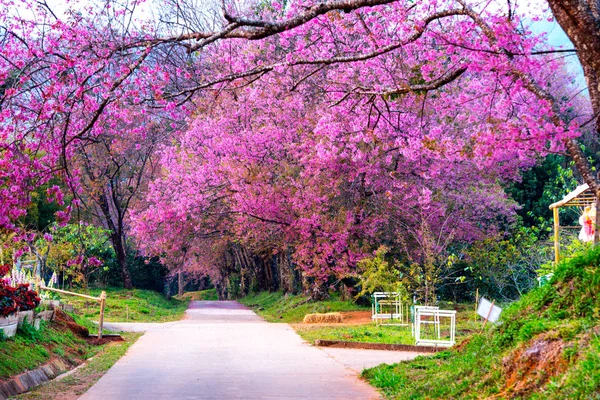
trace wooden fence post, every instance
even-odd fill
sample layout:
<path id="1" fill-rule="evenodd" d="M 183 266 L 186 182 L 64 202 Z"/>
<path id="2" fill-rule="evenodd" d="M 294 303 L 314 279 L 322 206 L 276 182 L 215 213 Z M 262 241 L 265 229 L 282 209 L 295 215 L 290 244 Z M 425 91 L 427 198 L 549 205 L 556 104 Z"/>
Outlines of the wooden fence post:
<path id="1" fill-rule="evenodd" d="M 103 326 L 106 297 L 106 292 L 102 290 L 100 297 L 100 314 L 98 335 L 98 339 L 101 339 L 102 337 Z"/>

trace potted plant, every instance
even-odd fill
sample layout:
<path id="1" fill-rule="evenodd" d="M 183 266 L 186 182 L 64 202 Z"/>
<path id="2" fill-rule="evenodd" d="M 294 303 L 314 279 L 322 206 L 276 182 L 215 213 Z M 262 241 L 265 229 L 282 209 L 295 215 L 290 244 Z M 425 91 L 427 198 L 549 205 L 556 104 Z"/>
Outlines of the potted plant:
<path id="1" fill-rule="evenodd" d="M 29 324 L 34 324 L 34 310 L 39 304 L 41 299 L 38 297 L 37 292 L 29 289 L 29 284 L 25 283 L 26 284 L 19 284 L 16 289 L 15 294 L 15 299 L 17 306 L 19 309 L 19 318 L 18 327 L 23 326 L 22 325 L 26 319 Z"/>
<path id="2" fill-rule="evenodd" d="M 6 337 L 13 337 L 16 333 L 18 322 L 18 307 L 15 296 L 17 289 L 9 285 L 4 279 L 0 279 L 0 328 Z M 0 267 L 0 277 L 6 275 L 9 267 L 2 264 Z"/>

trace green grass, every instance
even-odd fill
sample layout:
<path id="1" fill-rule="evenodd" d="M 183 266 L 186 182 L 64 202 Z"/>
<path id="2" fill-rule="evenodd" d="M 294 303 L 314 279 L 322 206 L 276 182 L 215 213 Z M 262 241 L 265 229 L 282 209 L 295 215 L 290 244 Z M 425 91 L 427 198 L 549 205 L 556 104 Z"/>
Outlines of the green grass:
<path id="1" fill-rule="evenodd" d="M 33 327 L 26 325 L 12 338 L 0 341 L 0 379 L 9 377 L 30 369 L 34 369 L 50 359 L 53 355 L 57 355 L 68 360 L 84 359 L 96 353 L 97 349 L 69 331 L 64 332 L 55 328 L 51 325 L 43 326 L 40 331 L 36 331 Z"/>
<path id="2" fill-rule="evenodd" d="M 178 300 L 173 298 L 168 300 L 160 293 L 148 290 L 144 290 L 138 289 L 128 290 L 120 288 L 108 288 L 106 289 L 90 289 L 81 293 L 98 297 L 102 290 L 107 291 L 107 297 L 105 311 L 105 321 L 110 322 L 158 322 L 175 321 L 181 319 L 188 305 L 188 300 Z M 100 310 L 99 303 L 79 297 L 66 295 L 61 295 L 61 301 L 73 304 L 78 312 L 82 314 L 85 318 L 97 321 L 99 317 Z"/>
<path id="3" fill-rule="evenodd" d="M 346 326 L 320 326 L 302 325 L 298 324 L 293 327 L 302 338 L 311 343 L 318 339 L 329 340 L 337 340 L 370 343 L 401 344 L 414 344 L 414 339 L 411 334 L 411 327 L 383 326 L 377 326 L 374 324 Z"/>
<path id="4" fill-rule="evenodd" d="M 484 333 L 472 335 L 468 342 L 457 348 L 414 360 L 390 366 L 385 365 L 363 371 L 363 376 L 389 398 L 404 399 L 458 398 L 463 399 L 487 398 L 493 396 L 501 398 L 561 399 L 570 398 L 577 399 L 600 398 L 600 296 L 600 247 L 591 251 L 561 263 L 557 268 L 551 283 L 526 295 L 519 301 L 511 305 L 503 312 L 501 324 L 489 327 Z"/>
<path id="5" fill-rule="evenodd" d="M 301 303 L 307 300 L 306 296 L 300 295 L 285 295 L 280 292 L 263 292 L 246 296 L 238 301 L 252 308 L 267 321 L 272 322 L 300 323 L 306 314 L 342 311 L 369 311 L 370 307 L 359 306 L 350 301 L 342 301 L 336 298 L 324 301 Z M 298 324 L 293 326 L 300 336 L 310 343 L 314 343 L 316 339 L 392 344 L 415 344 L 410 327 L 390 326 L 383 325 L 378 327 L 374 323 L 363 325 L 304 325 Z M 461 338 L 472 333 L 481 327 L 480 319 L 475 314 L 473 304 L 454 304 L 448 303 L 441 306 L 445 309 L 457 309 L 457 338 Z"/>
<path id="6" fill-rule="evenodd" d="M 142 336 L 142 333 L 126 332 L 122 332 L 121 335 L 125 341 L 123 342 L 117 342 L 105 347 L 101 353 L 100 353 L 87 363 L 82 372 L 94 374 L 99 373 L 103 373 L 110 369 L 118 359 L 124 355 L 127 350 L 138 338 Z"/>
<path id="7" fill-rule="evenodd" d="M 335 297 L 329 300 L 314 302 L 307 302 L 307 297 L 302 295 L 285 295 L 280 292 L 260 292 L 262 293 L 248 295 L 238 301 L 250 307 L 268 322 L 277 322 L 294 323 L 301 322 L 306 314 L 345 311 L 369 310 L 369 307 L 362 307 L 350 301 L 345 301 Z"/>
<path id="8" fill-rule="evenodd" d="M 185 293 L 181 296 L 173 296 L 180 300 L 188 300 L 186 301 L 194 300 L 192 301 L 205 300 L 214 301 L 218 300 L 217 290 L 213 288 L 214 289 L 209 289 L 200 291 L 188 292 Z"/>
<path id="9" fill-rule="evenodd" d="M 79 396 L 86 392 L 114 363 L 124 355 L 129 347 L 143 334 L 140 333 L 121 333 L 125 342 L 118 342 L 110 343 L 101 347 L 100 351 L 91 359 L 87 361 L 86 365 L 76 371 L 71 375 L 59 381 L 52 381 L 29 392 L 18 396 L 19 399 L 41 399 L 46 400 L 53 399 L 74 398 Z"/>
<path id="10" fill-rule="evenodd" d="M 410 326 L 398 326 L 382 324 L 378 326 L 374 323 L 360 325 L 339 325 L 333 324 L 325 326 L 319 325 L 297 324 L 293 326 L 297 333 L 308 342 L 313 343 L 318 339 L 373 343 L 414 345 L 415 341 L 412 335 Z M 475 316 L 469 305 L 461 305 L 453 305 L 460 310 L 457 313 L 457 323 L 456 338 L 459 341 L 482 327 L 479 318 Z M 452 305 L 444 305 L 443 309 L 452 309 Z"/>

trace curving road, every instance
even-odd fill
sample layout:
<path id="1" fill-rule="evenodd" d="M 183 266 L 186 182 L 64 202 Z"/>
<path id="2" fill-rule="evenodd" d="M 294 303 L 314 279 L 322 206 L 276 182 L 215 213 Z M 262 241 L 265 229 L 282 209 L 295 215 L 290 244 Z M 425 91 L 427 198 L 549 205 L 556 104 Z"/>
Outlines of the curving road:
<path id="1" fill-rule="evenodd" d="M 160 324 L 107 324 L 109 329 L 147 331 L 112 368 L 86 393 L 80 399 L 86 400 L 139 399 L 352 399 L 379 399 L 379 394 L 369 385 L 357 376 L 363 366 L 370 366 L 385 362 L 395 362 L 416 356 L 416 353 L 407 353 L 361 350 L 337 349 L 323 350 L 309 345 L 300 338 L 289 325 L 266 323 L 252 311 L 234 301 L 193 301 L 182 321 Z"/>

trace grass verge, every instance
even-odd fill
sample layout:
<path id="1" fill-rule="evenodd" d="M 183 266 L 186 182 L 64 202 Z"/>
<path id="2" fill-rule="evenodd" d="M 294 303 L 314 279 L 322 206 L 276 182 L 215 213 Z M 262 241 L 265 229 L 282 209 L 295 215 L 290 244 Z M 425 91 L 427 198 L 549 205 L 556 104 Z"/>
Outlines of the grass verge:
<path id="1" fill-rule="evenodd" d="M 188 292 L 185 293 L 181 296 L 174 296 L 176 299 L 184 301 L 203 301 L 201 300 L 210 301 L 214 301 L 218 300 L 217 290 L 213 288 L 214 289 L 209 289 L 200 291 Z"/>
<path id="2" fill-rule="evenodd" d="M 339 297 L 333 297 L 329 300 L 315 302 L 309 301 L 307 297 L 303 295 L 285 295 L 281 292 L 262 292 L 257 294 L 251 294 L 239 300 L 239 302 L 251 308 L 267 321 L 272 322 L 297 323 L 302 321 L 306 314 L 317 313 L 370 310 L 369 308 L 360 306 L 350 301 L 340 300 Z"/>
<path id="3" fill-rule="evenodd" d="M 600 390 L 600 298 L 600 248 L 596 248 L 578 257 L 564 261 L 558 266 L 551 283 L 528 294 L 505 310 L 502 316 L 502 323 L 489 329 L 481 334 L 475 334 L 454 349 L 431 356 L 390 366 L 385 365 L 363 371 L 363 376 L 389 398 L 406 399 L 458 398 L 463 399 L 488 398 L 559 399 L 596 399 Z"/>
<path id="4" fill-rule="evenodd" d="M 32 399 L 67 400 L 76 399 L 88 390 L 94 383 L 98 381 L 106 371 L 114 365 L 114 363 L 124 355 L 129 347 L 141 336 L 141 333 L 123 333 L 124 342 L 114 342 L 104 345 L 100 351 L 90 360 L 88 360 L 86 365 L 80 368 L 70 375 L 60 380 L 54 380 L 30 392 L 18 396 L 19 399 Z"/>
<path id="5" fill-rule="evenodd" d="M 336 340 L 357 342 L 370 343 L 399 344 L 414 344 L 414 339 L 411 333 L 410 327 L 382 326 L 378 326 L 374 324 L 347 326 L 314 326 L 306 324 L 294 324 L 293 326 L 297 333 L 305 340 L 312 344 L 318 339 L 329 340 Z"/>
<path id="6" fill-rule="evenodd" d="M 188 300 L 180 300 L 173 298 L 168 300 L 160 293 L 154 291 L 137 289 L 129 290 L 121 288 L 107 288 L 105 289 L 90 289 L 82 293 L 98 297 L 103 290 L 107 291 L 107 297 L 105 311 L 105 321 L 110 322 L 160 322 L 175 321 L 181 319 L 188 305 Z M 74 305 L 75 309 L 85 317 L 94 321 L 98 320 L 100 311 L 99 303 L 74 296 L 61 295 L 62 301 Z"/>
<path id="7" fill-rule="evenodd" d="M 94 355 L 99 349 L 95 346 L 89 344 L 83 339 L 78 337 L 69 330 L 62 330 L 52 325 L 44 325 L 41 330 L 37 331 L 30 325 L 24 325 L 17 335 L 13 338 L 0 341 L 0 379 L 5 379 L 25 371 L 34 369 L 54 357 L 59 357 L 74 365 Z"/>

